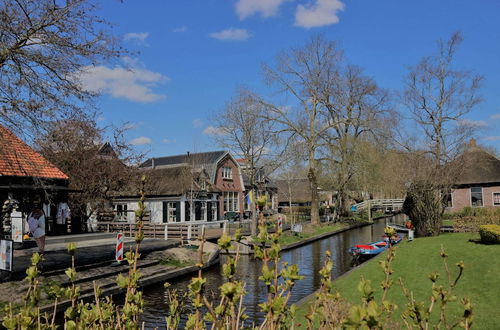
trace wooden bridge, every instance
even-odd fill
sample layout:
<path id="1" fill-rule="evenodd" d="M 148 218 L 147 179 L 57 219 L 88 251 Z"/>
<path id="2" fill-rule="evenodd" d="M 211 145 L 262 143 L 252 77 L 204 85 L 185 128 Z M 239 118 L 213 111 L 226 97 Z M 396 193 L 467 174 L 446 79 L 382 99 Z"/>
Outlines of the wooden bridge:
<path id="1" fill-rule="evenodd" d="M 361 212 L 359 211 L 370 209 L 370 210 L 375 209 L 387 210 L 396 211 L 402 208 L 404 202 L 404 198 L 397 199 L 377 199 L 367 200 L 360 203 L 355 204 L 350 207 L 353 212 Z"/>

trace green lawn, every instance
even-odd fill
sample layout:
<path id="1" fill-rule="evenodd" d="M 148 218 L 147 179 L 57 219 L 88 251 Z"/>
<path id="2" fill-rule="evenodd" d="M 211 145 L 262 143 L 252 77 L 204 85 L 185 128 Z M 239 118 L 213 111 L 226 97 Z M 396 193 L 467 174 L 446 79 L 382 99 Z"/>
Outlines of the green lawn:
<path id="1" fill-rule="evenodd" d="M 280 237 L 280 245 L 286 245 L 307 239 L 316 236 L 342 229 L 348 226 L 348 224 L 340 223 L 330 225 L 316 226 L 310 229 L 304 225 L 304 232 L 299 234 L 295 234 L 290 231 L 283 233 Z"/>
<path id="2" fill-rule="evenodd" d="M 396 258 L 393 263 L 394 272 L 393 277 L 395 284 L 399 276 L 403 278 L 416 299 L 427 303 L 431 290 L 431 283 L 427 275 L 432 272 L 439 272 L 441 275 L 438 282 L 444 284 L 445 272 L 440 254 L 441 243 L 449 256 L 448 261 L 452 274 L 456 274 L 457 268 L 455 264 L 460 261 L 464 261 L 465 265 L 464 273 L 455 290 L 459 300 L 450 304 L 449 309 L 453 316 L 458 316 L 461 311 L 460 297 L 468 297 L 472 299 L 475 317 L 473 323 L 473 328 L 480 329 L 500 329 L 500 245 L 485 245 L 469 242 L 469 239 L 479 237 L 475 234 L 465 233 L 453 233 L 430 238 L 423 238 L 417 239 L 412 242 L 403 242 L 397 247 Z M 384 256 L 370 260 L 370 261 L 334 283 L 343 297 L 353 303 L 360 304 L 360 295 L 356 288 L 361 276 L 371 280 L 374 287 L 380 295 L 379 284 L 384 276 L 378 263 Z M 399 306 L 395 316 L 399 321 L 399 315 L 405 307 L 406 301 L 401 292 L 399 285 L 395 285 L 391 288 L 388 299 Z M 303 319 L 304 311 L 308 307 L 306 302 L 299 310 L 299 322 L 305 324 Z"/>

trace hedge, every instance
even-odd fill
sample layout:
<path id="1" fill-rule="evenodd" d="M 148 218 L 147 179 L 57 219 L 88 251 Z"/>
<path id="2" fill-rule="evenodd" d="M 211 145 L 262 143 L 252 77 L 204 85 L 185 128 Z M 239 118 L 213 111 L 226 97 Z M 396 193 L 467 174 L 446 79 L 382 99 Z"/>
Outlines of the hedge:
<path id="1" fill-rule="evenodd" d="M 500 225 L 497 225 L 492 224 L 488 225 L 481 225 L 479 229 L 479 233 L 481 238 L 481 242 L 488 244 L 500 244 Z"/>

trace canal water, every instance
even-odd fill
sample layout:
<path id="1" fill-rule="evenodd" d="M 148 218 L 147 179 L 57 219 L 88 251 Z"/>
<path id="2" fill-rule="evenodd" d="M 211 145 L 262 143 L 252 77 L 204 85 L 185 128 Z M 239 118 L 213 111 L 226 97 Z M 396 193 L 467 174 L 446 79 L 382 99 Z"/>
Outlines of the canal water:
<path id="1" fill-rule="evenodd" d="M 332 272 L 333 278 L 338 277 L 352 268 L 351 262 L 352 258 L 348 251 L 351 246 L 380 240 L 384 232 L 385 225 L 390 222 L 404 224 L 404 215 L 392 216 L 375 220 L 374 224 L 354 229 L 313 242 L 297 248 L 282 252 L 282 261 L 299 265 L 299 273 L 305 277 L 297 282 L 292 292 L 290 302 L 293 303 L 312 293 L 320 287 L 320 278 L 319 271 L 324 265 L 326 250 L 331 251 L 334 264 Z M 259 310 L 258 304 L 266 300 L 266 289 L 264 284 L 258 280 L 261 269 L 261 262 L 249 256 L 241 256 L 237 270 L 237 277 L 245 281 L 247 294 L 244 299 L 245 312 L 249 317 L 248 322 L 258 324 L 262 319 L 263 315 Z M 167 290 L 161 285 L 154 285 L 144 289 L 145 306 L 142 318 L 147 328 L 165 328 L 165 319 L 168 309 Z M 222 263 L 226 260 L 222 257 L 221 264 L 204 271 L 204 276 L 207 280 L 207 292 L 217 292 L 218 288 L 223 284 Z M 171 283 L 171 287 L 185 292 L 192 276 L 187 276 Z"/>

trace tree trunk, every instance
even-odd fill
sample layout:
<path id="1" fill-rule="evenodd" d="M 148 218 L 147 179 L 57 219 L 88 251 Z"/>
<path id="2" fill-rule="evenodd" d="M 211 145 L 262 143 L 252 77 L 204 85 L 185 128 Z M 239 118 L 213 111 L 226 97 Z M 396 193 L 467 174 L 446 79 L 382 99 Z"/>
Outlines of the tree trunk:
<path id="1" fill-rule="evenodd" d="M 251 206 L 251 234 L 252 236 L 256 236 L 258 233 L 258 223 L 257 210 L 255 200 L 253 200 L 252 199 Z M 256 194 L 255 193 L 255 189 L 252 189 L 252 191 L 253 199 L 255 199 Z"/>
<path id="2" fill-rule="evenodd" d="M 311 192 L 311 223 L 314 225 L 320 224 L 319 209 L 319 200 L 316 170 L 313 166 L 309 168 L 308 176 Z"/>

